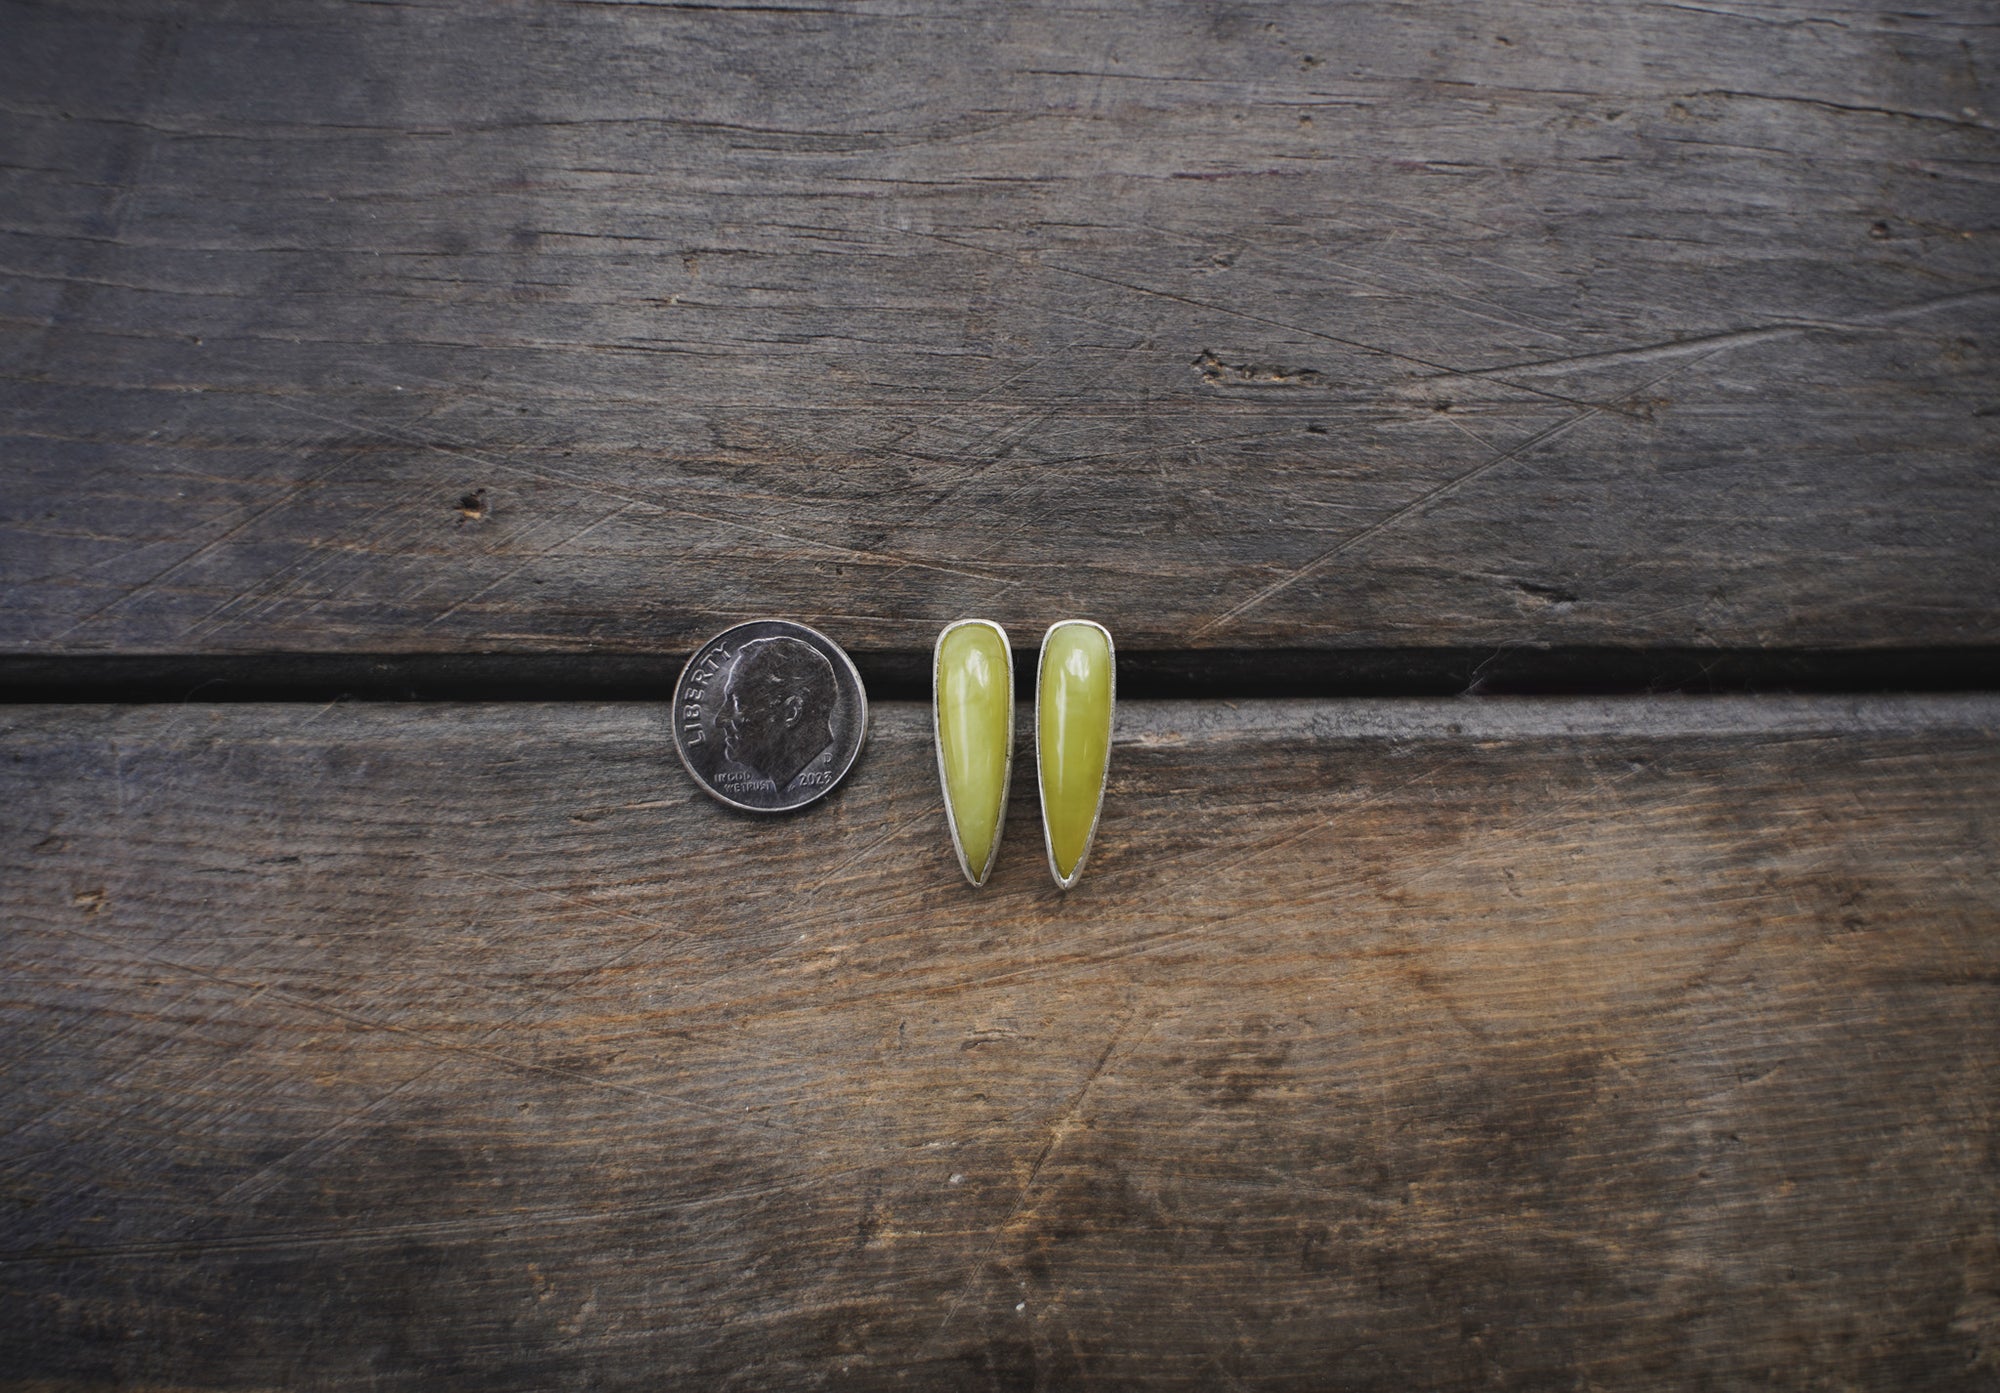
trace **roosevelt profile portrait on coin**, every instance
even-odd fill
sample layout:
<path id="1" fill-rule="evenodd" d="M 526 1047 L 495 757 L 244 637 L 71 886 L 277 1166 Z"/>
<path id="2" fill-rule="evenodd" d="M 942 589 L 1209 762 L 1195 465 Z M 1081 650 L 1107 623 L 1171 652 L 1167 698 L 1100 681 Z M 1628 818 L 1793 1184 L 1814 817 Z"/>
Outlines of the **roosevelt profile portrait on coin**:
<path id="1" fill-rule="evenodd" d="M 742 647 L 723 680 L 718 725 L 722 733 L 725 758 L 772 781 L 776 790 L 782 791 L 833 743 L 832 719 L 839 692 L 834 671 L 826 657 L 802 640 L 781 636 L 753 640 Z"/>

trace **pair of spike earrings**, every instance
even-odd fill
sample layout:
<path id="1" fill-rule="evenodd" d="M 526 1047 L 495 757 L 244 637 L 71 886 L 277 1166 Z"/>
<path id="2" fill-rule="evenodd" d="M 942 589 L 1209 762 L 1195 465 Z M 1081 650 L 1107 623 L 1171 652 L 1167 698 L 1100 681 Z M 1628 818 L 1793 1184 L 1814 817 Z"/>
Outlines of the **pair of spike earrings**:
<path id="1" fill-rule="evenodd" d="M 1012 651 L 1004 628 L 988 620 L 964 619 L 945 626 L 936 641 L 933 666 L 934 733 L 948 826 L 961 869 L 974 886 L 984 885 L 997 857 L 1011 779 L 1014 737 L 1014 688 Z M 1058 886 L 1067 891 L 1080 879 L 1098 821 L 1108 767 L 1115 693 L 1115 655 L 1110 631 L 1091 621 L 1069 620 L 1053 624 L 1043 636 L 1037 676 L 1035 736 L 1040 801 L 1049 867 Z"/>

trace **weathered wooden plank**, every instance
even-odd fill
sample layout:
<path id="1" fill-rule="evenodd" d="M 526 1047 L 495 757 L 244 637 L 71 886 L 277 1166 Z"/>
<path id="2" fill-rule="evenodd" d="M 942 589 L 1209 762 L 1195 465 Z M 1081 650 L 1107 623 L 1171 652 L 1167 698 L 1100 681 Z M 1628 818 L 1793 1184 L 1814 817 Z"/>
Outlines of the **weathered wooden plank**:
<path id="1" fill-rule="evenodd" d="M 731 817 L 686 785 L 653 707 L 12 708 L 0 716 L 1 1055 L 0 1370 L 69 1387 L 737 1387 L 1988 1388 L 2000 1349 L 1994 1069 L 2000 1062 L 2000 701 L 1126 705 L 1100 846 L 1082 886 L 1065 899 L 1049 887 L 1024 799 L 988 890 L 966 888 L 944 843 L 925 712 L 890 705 L 851 784 L 797 820 Z"/>
<path id="2" fill-rule="evenodd" d="M 1660 644 L 1734 647 L 1992 643 L 1996 630 L 1993 172 L 1997 33 L 1990 7 L 1958 0 L 1915 14 L 1782 5 L 1409 4 L 1058 6 L 330 5 L 9 5 L 0 57 L 7 462 L 0 498 L 0 646 L 14 652 L 676 651 L 743 614 L 797 614 L 868 650 L 922 649 L 942 619 L 978 612 L 1033 633 L 1060 614 L 1094 614 L 1136 648 Z"/>

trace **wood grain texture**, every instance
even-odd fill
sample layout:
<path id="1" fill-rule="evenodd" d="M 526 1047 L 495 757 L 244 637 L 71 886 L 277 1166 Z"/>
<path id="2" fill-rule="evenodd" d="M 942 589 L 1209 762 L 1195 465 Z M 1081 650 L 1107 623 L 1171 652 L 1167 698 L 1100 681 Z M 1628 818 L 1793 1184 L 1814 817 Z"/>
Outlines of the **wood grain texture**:
<path id="1" fill-rule="evenodd" d="M 1998 623 L 1994 194 L 2000 33 L 1989 5 L 1951 0 L 1916 14 L 1792 4 L 942 4 L 156 3 L 8 4 L 0 14 L 0 352 L 7 465 L 0 488 L 0 646 L 12 652 L 679 652 L 734 618 L 778 612 L 820 624 L 859 650 L 925 650 L 940 621 L 978 613 L 1034 633 L 1056 616 L 1090 614 L 1137 648 L 1550 644 L 1775 647 L 1992 644 Z"/>
<path id="2" fill-rule="evenodd" d="M 732 817 L 690 788 L 654 707 L 13 708 L 0 717 L 0 1053 L 9 1061 L 0 1102 L 0 1370 L 32 1387 L 617 1388 L 1990 1388 L 2000 1361 L 2000 1006 L 2000 700 L 1126 705 L 1100 843 L 1081 887 L 1065 899 L 1049 886 L 1023 799 L 989 888 L 966 888 L 945 844 L 925 711 L 892 705 L 848 786 L 796 820 Z"/>

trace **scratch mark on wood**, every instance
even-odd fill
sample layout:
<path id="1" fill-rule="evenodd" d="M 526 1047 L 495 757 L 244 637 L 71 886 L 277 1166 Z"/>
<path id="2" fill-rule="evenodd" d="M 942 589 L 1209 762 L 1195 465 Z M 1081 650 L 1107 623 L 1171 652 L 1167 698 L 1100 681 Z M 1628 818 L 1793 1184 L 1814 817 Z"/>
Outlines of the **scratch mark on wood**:
<path id="1" fill-rule="evenodd" d="M 942 1338 L 973 1289 L 980 1283 L 982 1272 L 1027 1211 L 1044 1166 L 1067 1135 L 1091 1089 L 1102 1075 L 1123 1034 L 1137 1013 L 1136 1005 L 1118 1021 L 1100 1054 L 1047 1130 L 1047 1135 L 1030 1165 L 1016 1202 L 1006 1219 L 996 1229 L 994 1240 L 974 1262 L 969 1273 L 926 1346 L 931 1348 Z"/>
<path id="2" fill-rule="evenodd" d="M 1014 262 L 1112 286 L 1142 296 L 1177 303 L 1211 313 L 1255 323 L 1346 347 L 1401 363 L 1422 367 L 1443 375 L 1463 375 L 1460 370 L 1438 361 L 1400 351 L 1150 286 L 1068 266 L 1028 253 L 1014 254 L 932 233 L 913 231 L 914 235 Z M 1496 377 L 1496 381 L 1530 394 L 1574 406 L 1603 406 L 1589 401 L 1528 384 L 1510 383 Z"/>
<path id="3" fill-rule="evenodd" d="M 591 1208 L 553 1205 L 458 1218 L 385 1224 L 368 1224 L 223 1237 L 187 1237 L 102 1245 L 68 1245 L 0 1251 L 0 1266 L 25 1266 L 127 1257 L 144 1259 L 202 1255 L 286 1251 L 295 1246 L 305 1252 L 399 1242 L 415 1238 L 488 1237 L 518 1229 L 563 1231 L 618 1224 L 767 1199 L 874 1171 L 879 1166 L 865 1165 L 808 1174 L 794 1180 L 726 1189 L 682 1199 Z"/>
<path id="4" fill-rule="evenodd" d="M 687 1098 L 602 1077 L 571 1068 L 520 1058 L 473 1043 L 469 1045 L 441 1039 L 423 1030 L 351 1011 L 262 983 L 238 979 L 130 945 L 122 945 L 101 937 L 74 931 L 78 937 L 112 950 L 131 954 L 160 967 L 259 995 L 267 993 L 295 1008 L 318 1013 L 364 1029 L 388 1032 L 414 1041 L 430 1049 L 489 1061 L 512 1069 L 567 1078 L 595 1088 L 622 1093 L 709 1116 L 737 1127 L 786 1132 L 795 1131 L 790 1125 L 766 1118 L 750 1118 Z"/>
<path id="5" fill-rule="evenodd" d="M 1196 628 L 1193 637 L 1202 638 L 1245 614 L 1308 577 L 1330 561 L 1457 492 L 1502 465 L 1554 439 L 1586 421 L 1606 412 L 1609 408 L 1592 406 L 1572 417 L 1541 430 L 1519 444 L 1430 489 L 1377 522 L 1327 549 L 1300 567 L 1226 611 Z M 1639 399 L 1651 388 L 1705 359 L 1705 355 L 1648 381 L 1623 398 L 1624 402 Z"/>
<path id="6" fill-rule="evenodd" d="M 1503 373 L 1560 376 L 1580 368 L 1646 363 L 1696 355 L 1706 358 L 1716 352 L 1794 338 L 1813 333 L 1861 333 L 1942 311 L 1979 306 L 2000 300 L 2000 286 L 1942 296 L 1909 305 L 1838 320 L 1792 319 L 1747 329 L 1727 331 L 1630 348 L 1513 363 L 1446 374 L 1427 380 L 1442 380 L 1445 376 L 1478 377 Z"/>
<path id="7" fill-rule="evenodd" d="M 446 620 L 512 579 L 527 567 L 567 549 L 598 529 L 618 519 L 637 505 L 632 503 L 623 503 L 560 540 L 522 560 L 465 597 L 451 604 L 428 620 L 422 627 L 428 629 Z"/>
<path id="8" fill-rule="evenodd" d="M 557 483 L 625 503 L 642 505 L 660 512 L 861 561 L 892 562 L 921 569 L 962 576 L 1009 588 L 1020 583 L 1015 579 L 920 558 L 852 548 L 794 534 L 760 524 L 676 507 L 653 497 L 617 488 L 546 466 L 526 466 L 435 439 L 407 435 L 389 426 L 316 412 L 291 402 L 273 400 L 270 405 L 349 430 L 374 434 L 540 483 Z"/>

